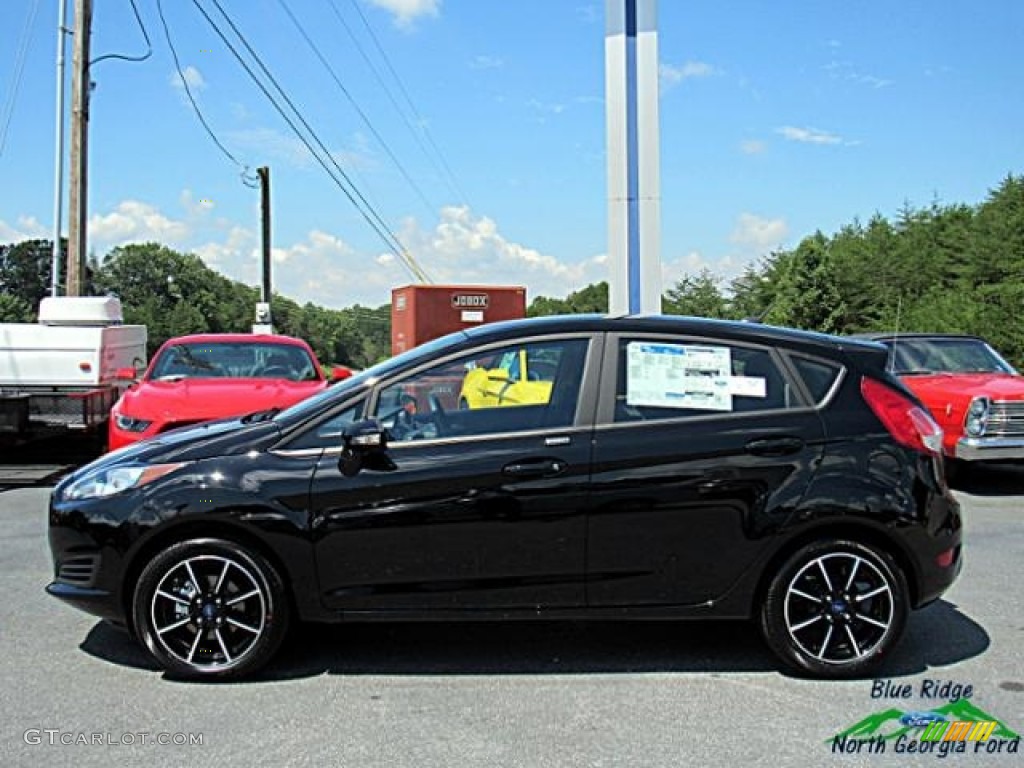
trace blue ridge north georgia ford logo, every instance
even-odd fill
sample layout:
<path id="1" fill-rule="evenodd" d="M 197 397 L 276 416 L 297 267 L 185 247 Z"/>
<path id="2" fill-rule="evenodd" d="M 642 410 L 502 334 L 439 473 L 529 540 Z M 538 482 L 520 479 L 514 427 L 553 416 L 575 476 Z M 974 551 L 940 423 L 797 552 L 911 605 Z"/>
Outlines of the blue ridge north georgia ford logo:
<path id="1" fill-rule="evenodd" d="M 827 741 L 833 754 L 931 754 L 937 757 L 945 757 L 953 754 L 1002 755 L 1019 754 L 1020 736 L 1004 722 L 973 703 L 974 687 L 968 684 L 928 679 L 917 684 L 879 680 L 872 681 L 871 699 L 909 699 L 915 697 L 925 701 L 909 711 L 892 707 L 875 712 L 837 733 Z M 930 707 L 930 702 L 946 702 Z"/>

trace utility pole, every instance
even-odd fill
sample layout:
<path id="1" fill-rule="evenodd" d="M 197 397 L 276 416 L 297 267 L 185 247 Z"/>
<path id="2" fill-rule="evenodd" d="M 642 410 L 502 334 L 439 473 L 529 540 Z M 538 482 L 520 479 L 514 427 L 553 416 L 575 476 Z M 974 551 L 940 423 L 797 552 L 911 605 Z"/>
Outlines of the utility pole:
<path id="1" fill-rule="evenodd" d="M 72 66 L 72 113 L 71 128 L 68 260 L 66 295 L 79 296 L 82 292 L 84 278 L 87 242 L 87 174 L 89 99 L 91 86 L 89 70 L 92 0 L 75 0 L 75 21 Z"/>
<path id="2" fill-rule="evenodd" d="M 55 297 L 59 295 L 60 285 L 61 248 L 63 213 L 64 130 L 65 120 L 64 110 L 65 78 L 65 37 L 68 32 L 66 25 L 67 0 L 59 0 L 58 12 L 56 108 L 54 190 L 53 239 L 51 261 L 51 284 L 50 295 Z"/>
<path id="3" fill-rule="evenodd" d="M 270 184 L 270 168 L 265 166 L 257 168 L 257 173 L 260 181 L 261 197 L 262 243 L 262 281 L 261 302 L 257 305 L 256 316 L 256 322 L 253 327 L 253 333 L 273 333 L 271 306 L 272 288 L 271 270 L 272 265 Z"/>

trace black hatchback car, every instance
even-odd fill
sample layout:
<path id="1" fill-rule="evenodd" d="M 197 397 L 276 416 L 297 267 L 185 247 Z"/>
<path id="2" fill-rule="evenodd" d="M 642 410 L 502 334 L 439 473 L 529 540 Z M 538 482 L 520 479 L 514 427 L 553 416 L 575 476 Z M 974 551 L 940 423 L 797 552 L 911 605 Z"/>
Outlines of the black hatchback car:
<path id="1" fill-rule="evenodd" d="M 52 493 L 48 531 L 56 575 L 46 591 L 74 606 L 130 628 L 160 663 L 179 677 L 222 678 L 246 676 L 271 659 L 292 621 L 508 618 L 754 619 L 783 664 L 805 674 L 837 678 L 867 674 L 888 656 L 904 630 L 909 611 L 935 600 L 952 584 L 961 567 L 961 518 L 940 471 L 941 431 L 909 391 L 885 371 L 886 349 L 878 344 L 756 325 L 681 318 L 574 316 L 494 324 L 448 336 L 378 365 L 294 407 L 175 431 L 108 455 L 65 478 Z M 515 379 L 502 361 L 517 360 L 536 375 Z"/>

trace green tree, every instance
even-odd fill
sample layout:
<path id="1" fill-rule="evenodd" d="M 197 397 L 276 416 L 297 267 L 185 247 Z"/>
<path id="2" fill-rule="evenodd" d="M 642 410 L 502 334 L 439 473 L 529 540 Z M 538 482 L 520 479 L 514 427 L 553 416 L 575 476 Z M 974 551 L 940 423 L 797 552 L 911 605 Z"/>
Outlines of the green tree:
<path id="1" fill-rule="evenodd" d="M 606 314 L 609 306 L 608 291 L 608 284 L 605 280 L 587 286 L 571 293 L 564 299 L 558 299 L 541 296 L 536 297 L 531 303 L 527 310 L 527 317 L 545 316 L 561 314 L 587 314 L 591 313 Z"/>
<path id="2" fill-rule="evenodd" d="M 795 250 L 780 258 L 778 279 L 772 304 L 764 319 L 771 323 L 828 332 L 841 332 L 839 321 L 844 311 L 836 282 L 835 266 L 830 254 L 829 241 L 822 233 L 818 232 L 812 236 L 804 239 Z"/>
<path id="3" fill-rule="evenodd" d="M 0 293 L 0 322 L 5 323 L 27 323 L 34 321 L 34 314 L 28 302 L 16 295 L 7 293 Z"/>
<path id="4" fill-rule="evenodd" d="M 729 303 L 720 290 L 721 278 L 715 277 L 708 268 L 704 268 L 696 275 L 688 275 L 681 278 L 665 294 L 662 299 L 662 310 L 664 314 L 681 315 L 724 319 L 730 316 Z"/>

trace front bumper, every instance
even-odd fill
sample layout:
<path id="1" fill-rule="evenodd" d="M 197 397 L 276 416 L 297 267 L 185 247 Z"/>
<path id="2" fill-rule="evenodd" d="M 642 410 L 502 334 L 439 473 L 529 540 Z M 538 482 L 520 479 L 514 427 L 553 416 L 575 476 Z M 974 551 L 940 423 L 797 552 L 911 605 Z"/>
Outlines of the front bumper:
<path id="1" fill-rule="evenodd" d="M 955 458 L 967 461 L 989 461 L 1024 460 L 1024 437 L 965 437 L 960 438 L 955 445 Z"/>
<path id="2" fill-rule="evenodd" d="M 56 491 L 50 500 L 48 537 L 53 566 L 53 581 L 44 588 L 48 594 L 78 609 L 101 618 L 124 623 L 126 618 L 122 600 L 120 574 L 123 561 L 123 541 L 125 529 L 118 525 L 112 525 L 113 514 L 103 515 L 55 498 Z M 108 506 L 109 512 L 114 513 L 114 506 Z"/>

